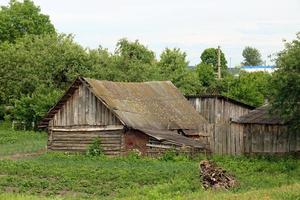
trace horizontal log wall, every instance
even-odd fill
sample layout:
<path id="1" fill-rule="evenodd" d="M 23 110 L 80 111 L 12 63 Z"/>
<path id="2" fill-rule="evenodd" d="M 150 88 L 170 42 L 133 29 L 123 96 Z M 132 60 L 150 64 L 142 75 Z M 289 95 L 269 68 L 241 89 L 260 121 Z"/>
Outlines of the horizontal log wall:
<path id="1" fill-rule="evenodd" d="M 122 154 L 123 150 L 123 130 L 115 130 L 93 131 L 84 131 L 80 132 L 76 131 L 56 131 L 50 130 L 49 133 L 48 145 L 48 149 L 51 150 L 71 152 L 85 152 L 89 146 L 96 138 L 100 138 L 101 143 L 101 147 L 102 147 L 106 155 L 118 155 Z"/>
<path id="2" fill-rule="evenodd" d="M 52 126 L 58 126 L 91 125 L 120 125 L 122 124 L 114 114 L 84 85 L 80 85 L 78 89 L 74 93 L 55 115 L 53 119 L 49 124 Z"/>

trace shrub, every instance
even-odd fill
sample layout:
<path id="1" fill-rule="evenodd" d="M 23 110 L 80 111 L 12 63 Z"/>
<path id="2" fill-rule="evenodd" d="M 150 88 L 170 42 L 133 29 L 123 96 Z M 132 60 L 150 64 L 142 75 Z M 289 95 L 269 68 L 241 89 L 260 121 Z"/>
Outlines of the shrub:
<path id="1" fill-rule="evenodd" d="M 127 157 L 129 160 L 133 160 L 138 159 L 141 157 L 142 153 L 137 149 L 133 149 L 131 150 L 127 153 Z"/>
<path id="2" fill-rule="evenodd" d="M 87 155 L 92 156 L 99 156 L 104 155 L 104 152 L 101 146 L 101 142 L 100 138 L 96 138 L 89 147 L 87 151 Z"/>
<path id="3" fill-rule="evenodd" d="M 177 152 L 176 149 L 172 148 L 167 150 L 166 150 L 160 159 L 160 160 L 169 161 L 174 161 L 176 156 L 177 156 Z"/>

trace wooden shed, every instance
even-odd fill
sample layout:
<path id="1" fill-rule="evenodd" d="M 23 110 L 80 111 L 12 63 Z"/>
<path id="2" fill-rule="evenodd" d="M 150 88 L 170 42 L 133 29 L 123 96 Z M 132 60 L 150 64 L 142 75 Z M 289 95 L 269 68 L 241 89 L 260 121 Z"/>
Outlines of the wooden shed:
<path id="1" fill-rule="evenodd" d="M 256 107 L 246 104 L 231 98 L 225 96 L 219 95 L 197 95 L 195 96 L 185 96 L 189 101 L 200 114 L 209 122 L 210 126 L 209 130 L 206 132 L 210 133 L 209 139 L 210 148 L 211 152 L 218 154 L 232 154 L 232 150 L 237 145 L 234 139 L 230 133 L 230 122 L 232 119 L 236 119 L 248 113 Z"/>
<path id="2" fill-rule="evenodd" d="M 279 154 L 296 152 L 300 153 L 300 131 L 291 131 L 286 124 L 284 124 L 281 118 L 273 114 L 271 116 L 267 105 L 265 105 L 256 109 L 241 117 L 232 121 L 231 126 L 231 134 L 233 139 L 239 142 L 238 148 L 232 151 L 236 154 Z"/>
<path id="3" fill-rule="evenodd" d="M 183 136 L 191 132 L 201 135 L 207 135 L 206 132 L 207 121 L 198 113 L 195 110 L 178 90 L 170 81 L 158 81 L 139 83 L 127 83 L 104 81 L 97 80 L 79 77 L 75 81 L 53 108 L 52 107 L 40 123 L 39 127 L 48 129 L 48 150 L 73 151 L 85 151 L 90 143 L 97 137 L 99 137 L 103 148 L 106 154 L 111 155 L 121 155 L 133 149 L 140 151 L 143 155 L 150 155 L 160 153 L 170 148 L 183 149 L 190 152 L 200 151 L 204 151 L 207 144 L 199 142 Z"/>

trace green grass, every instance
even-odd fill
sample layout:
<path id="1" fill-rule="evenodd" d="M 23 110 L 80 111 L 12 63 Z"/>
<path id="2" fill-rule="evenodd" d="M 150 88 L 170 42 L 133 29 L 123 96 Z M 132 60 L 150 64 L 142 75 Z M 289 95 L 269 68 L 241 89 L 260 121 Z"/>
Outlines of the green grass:
<path id="1" fill-rule="evenodd" d="M 105 157 L 90 157 L 83 155 L 73 155 L 52 152 L 36 157 L 27 157 L 16 160 L 0 159 L 0 200 L 43 199 L 47 200 L 52 199 L 149 199 L 265 199 L 300 199 L 300 160 L 293 157 L 241 157 L 215 156 L 211 158 L 219 165 L 235 175 L 239 182 L 239 186 L 229 191 L 206 191 L 202 189 L 198 169 L 198 164 L 202 157 L 192 160 L 183 156 L 175 157 L 165 156 L 166 160 L 143 158 L 138 158 L 134 156 L 109 158 Z M 46 133 L 15 131 L 0 128 L 0 158 L 12 154 L 36 151 L 46 145 Z"/>
<path id="2" fill-rule="evenodd" d="M 270 192 L 269 197 L 276 199 L 276 194 L 272 192 L 278 190 L 275 188 L 283 188 L 287 193 L 277 193 L 291 199 L 300 194 L 299 186 L 300 182 L 300 161 L 294 158 L 251 158 L 239 157 L 235 158 L 229 157 L 216 157 L 212 158 L 221 166 L 225 168 L 235 175 L 240 182 L 240 186 L 228 192 L 211 192 L 202 190 L 199 178 L 198 165 L 198 161 L 194 160 L 183 159 L 174 161 L 163 161 L 146 158 L 142 159 L 91 157 L 87 157 L 83 155 L 67 155 L 59 153 L 49 153 L 38 157 L 22 160 L 4 160 L 0 161 L 0 191 L 42 196 L 54 196 L 61 195 L 73 198 L 130 199 L 187 199 L 185 198 L 195 199 L 214 196 L 221 199 L 225 196 L 230 197 L 245 195 L 250 197 L 255 194 L 259 195 L 261 191 Z M 298 190 L 291 190 L 296 187 Z M 290 192 L 287 186 L 290 186 Z"/>
<path id="3" fill-rule="evenodd" d="M 0 127 L 0 158 L 4 156 L 8 156 L 13 154 L 22 153 L 27 153 L 36 151 L 46 146 L 47 136 L 46 138 L 46 133 L 42 132 L 24 131 L 16 131 L 5 128 L 1 126 Z"/>

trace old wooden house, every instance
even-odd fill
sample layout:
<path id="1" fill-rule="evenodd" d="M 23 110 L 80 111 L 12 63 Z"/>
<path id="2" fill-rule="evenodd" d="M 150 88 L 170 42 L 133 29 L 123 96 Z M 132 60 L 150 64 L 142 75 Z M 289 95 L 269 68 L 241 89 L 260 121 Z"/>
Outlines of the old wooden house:
<path id="1" fill-rule="evenodd" d="M 208 131 L 209 137 L 210 150 L 214 153 L 219 154 L 232 154 L 232 146 L 237 145 L 229 142 L 233 139 L 230 130 L 230 123 L 232 119 L 236 119 L 248 113 L 256 108 L 231 98 L 225 96 L 219 95 L 198 95 L 196 96 L 185 96 L 194 107 L 202 116 L 208 120 L 210 127 Z"/>
<path id="2" fill-rule="evenodd" d="M 237 119 L 232 120 L 231 127 L 231 133 L 234 143 L 239 144 L 232 147 L 231 151 L 235 154 L 277 154 L 297 152 L 300 153 L 300 130 L 290 130 L 281 118 L 269 112 L 268 106 L 262 106 Z"/>
<path id="3" fill-rule="evenodd" d="M 103 81 L 79 77 L 76 80 L 57 103 L 40 122 L 39 127 L 48 129 L 48 150 L 73 151 L 85 151 L 94 138 L 99 137 L 103 148 L 106 154 L 111 155 L 121 155 L 133 149 L 140 151 L 143 155 L 150 155 L 160 153 L 172 147 L 190 152 L 199 151 L 203 151 L 207 144 L 199 142 L 184 136 L 190 134 L 206 135 L 207 122 L 189 103 L 173 84 L 168 81 L 158 81 L 139 83 L 127 83 Z"/>

